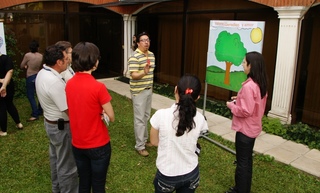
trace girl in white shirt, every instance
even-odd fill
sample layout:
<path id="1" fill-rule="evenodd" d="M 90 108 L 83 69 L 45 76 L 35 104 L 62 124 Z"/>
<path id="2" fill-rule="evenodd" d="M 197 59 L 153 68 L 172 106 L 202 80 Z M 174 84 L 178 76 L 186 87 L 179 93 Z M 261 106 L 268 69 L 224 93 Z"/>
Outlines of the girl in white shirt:
<path id="1" fill-rule="evenodd" d="M 196 76 L 186 75 L 181 78 L 175 88 L 175 103 L 170 108 L 157 110 L 150 120 L 151 126 L 150 137 L 150 141 L 154 146 L 158 146 L 158 154 L 156 162 L 157 170 L 158 168 L 154 181 L 155 193 L 166 192 L 194 193 L 199 184 L 199 176 L 198 157 L 195 152 L 197 147 L 197 141 L 200 133 L 205 132 L 208 130 L 207 122 L 201 113 L 197 112 L 196 103 L 200 96 L 201 86 L 200 80 Z"/>

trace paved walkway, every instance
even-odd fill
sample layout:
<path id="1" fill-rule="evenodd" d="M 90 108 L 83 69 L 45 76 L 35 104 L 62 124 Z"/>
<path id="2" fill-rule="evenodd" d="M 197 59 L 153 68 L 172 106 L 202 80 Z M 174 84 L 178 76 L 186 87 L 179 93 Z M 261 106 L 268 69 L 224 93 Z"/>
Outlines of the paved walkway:
<path id="1" fill-rule="evenodd" d="M 310 150 L 307 146 L 290 141 L 284 139 L 278 136 L 273 135 L 262 132 L 256 140 L 254 148 L 254 151 L 261 154 L 269 155 L 273 157 L 278 161 L 283 163 L 288 164 L 296 168 L 315 176 L 320 177 L 320 151 L 315 149 Z M 227 118 L 220 116 L 210 112 L 206 111 L 204 113 L 207 119 L 209 131 L 218 135 L 227 140 L 234 142 L 235 140 L 235 131 L 231 130 L 231 120 Z M 104 82 L 108 89 L 113 91 L 121 95 L 131 98 L 130 90 L 128 84 L 124 83 L 113 78 L 107 79 L 100 79 L 99 81 Z M 168 98 L 157 94 L 153 94 L 152 105 L 152 109 L 158 109 L 162 108 L 169 107 L 174 103 L 174 100 Z M 202 109 L 198 110 L 203 113 Z"/>

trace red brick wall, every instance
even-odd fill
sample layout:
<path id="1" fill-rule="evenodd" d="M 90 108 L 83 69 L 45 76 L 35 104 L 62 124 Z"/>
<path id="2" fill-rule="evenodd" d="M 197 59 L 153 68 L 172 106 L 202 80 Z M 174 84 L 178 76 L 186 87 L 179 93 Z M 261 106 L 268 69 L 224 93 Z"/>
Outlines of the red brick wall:
<path id="1" fill-rule="evenodd" d="M 320 3 L 320 0 L 250 0 L 250 1 L 258 3 L 272 7 L 290 6 L 311 6 L 309 5 Z"/>
<path id="2" fill-rule="evenodd" d="M 39 0 L 1 0 L 0 3 L 0 9 L 3 8 L 9 7 L 15 5 L 17 5 L 25 3 L 35 2 L 39 2 Z M 118 2 L 118 0 L 67 0 L 70 1 L 77 2 L 88 3 L 96 5 L 101 4 L 112 2 Z"/>
<path id="3" fill-rule="evenodd" d="M 110 7 L 106 8 L 120 14 L 127 14 L 132 13 L 144 5 L 133 5 L 131 6 L 126 6 Z M 8 7 L 25 3 L 36 2 L 40 1 L 38 0 L 1 0 L 0 3 L 0 9 L 2 9 Z M 69 1 L 76 2 L 87 3 L 95 5 L 99 5 L 108 3 L 113 2 L 117 2 L 120 0 L 67 0 Z"/>
<path id="4" fill-rule="evenodd" d="M 272 7 L 287 6 L 311 6 L 309 5 L 320 3 L 320 0 L 250 0 L 250 1 L 258 3 Z M 108 7 L 106 8 L 120 14 L 129 14 L 144 6 L 142 3 L 141 5 L 123 6 L 112 7 Z M 36 2 L 40 1 L 38 0 L 1 0 L 0 3 L 0 9 L 17 5 L 25 3 Z M 120 0 L 68 0 L 71 1 L 76 2 L 89 3 L 95 5 L 99 5 L 112 2 L 117 2 Z"/>

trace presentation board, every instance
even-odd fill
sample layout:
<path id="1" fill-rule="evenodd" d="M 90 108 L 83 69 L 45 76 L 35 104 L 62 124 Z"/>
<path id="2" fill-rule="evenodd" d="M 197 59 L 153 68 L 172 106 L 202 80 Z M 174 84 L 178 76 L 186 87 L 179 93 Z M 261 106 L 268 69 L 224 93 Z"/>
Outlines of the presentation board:
<path id="1" fill-rule="evenodd" d="M 247 78 L 243 71 L 242 62 L 246 53 L 253 51 L 262 52 L 265 22 L 261 21 L 240 21 L 218 20 L 210 20 L 210 26 L 208 48 L 206 74 L 206 83 L 212 85 L 213 85 L 233 91 L 238 92 L 241 87 L 241 83 Z"/>
<path id="2" fill-rule="evenodd" d="M 4 55 L 8 54 L 6 52 L 5 35 L 4 30 L 4 26 L 2 22 L 0 22 L 0 53 L 2 54 L 6 54 Z"/>

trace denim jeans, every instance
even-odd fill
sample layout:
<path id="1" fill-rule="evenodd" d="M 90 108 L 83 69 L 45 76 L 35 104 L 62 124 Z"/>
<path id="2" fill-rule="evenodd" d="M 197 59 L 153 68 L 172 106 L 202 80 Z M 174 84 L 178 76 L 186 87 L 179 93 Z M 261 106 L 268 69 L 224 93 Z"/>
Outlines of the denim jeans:
<path id="1" fill-rule="evenodd" d="M 36 118 L 43 113 L 43 111 L 39 102 L 38 106 L 35 97 L 35 81 L 37 74 L 35 74 L 28 77 L 27 76 L 26 83 L 27 97 L 30 103 L 32 110 L 32 112 L 31 116 Z"/>
<path id="2" fill-rule="evenodd" d="M 111 154 L 111 146 L 110 142 L 105 145 L 97 148 L 84 149 L 80 149 L 73 146 L 73 152 L 76 162 L 78 170 L 79 176 L 79 193 L 91 193 L 91 186 L 92 188 L 92 193 L 105 193 L 105 186 L 108 167 L 110 162 Z"/>
<path id="3" fill-rule="evenodd" d="M 240 132 L 237 132 L 236 135 L 235 146 L 236 144 L 236 156 L 237 164 L 235 174 L 235 191 L 238 193 L 250 193 L 251 188 L 252 176 L 253 158 L 252 160 L 253 149 L 255 141 L 255 138 L 252 138 L 248 137 Z"/>
<path id="4" fill-rule="evenodd" d="M 155 193 L 171 193 L 175 191 L 177 192 L 175 193 L 194 193 L 196 189 L 199 185 L 200 178 L 199 171 L 199 167 L 197 166 L 193 171 L 187 174 L 179 176 L 171 177 L 163 175 L 158 169 L 157 172 L 153 184 L 154 182 Z"/>

